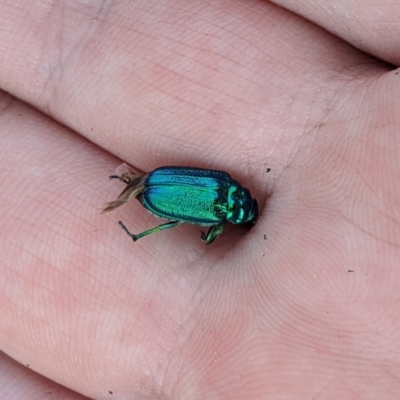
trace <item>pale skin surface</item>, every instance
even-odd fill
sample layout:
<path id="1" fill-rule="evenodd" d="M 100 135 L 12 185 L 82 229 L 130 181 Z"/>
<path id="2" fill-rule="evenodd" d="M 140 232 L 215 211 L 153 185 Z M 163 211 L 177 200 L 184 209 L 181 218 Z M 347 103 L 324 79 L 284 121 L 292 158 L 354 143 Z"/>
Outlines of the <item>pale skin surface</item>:
<path id="1" fill-rule="evenodd" d="M 0 345 L 5 354 L 0 360 L 0 387 L 7 385 L 8 399 L 42 399 L 51 386 L 61 399 L 196 399 L 398 399 L 400 368 L 400 119 L 399 107 L 400 77 L 394 66 L 400 63 L 400 2 L 336 1 L 280 1 L 278 6 L 263 1 L 182 1 L 56 2 L 0 1 L 0 87 L 8 92 L 0 95 L 1 152 Z M 162 165 L 186 165 L 226 170 L 249 188 L 259 201 L 261 216 L 253 230 L 228 228 L 213 245 L 203 246 L 197 226 L 185 225 L 132 242 L 117 224 L 119 218 L 135 233 L 161 223 L 134 202 L 103 216 L 97 212 L 102 203 L 115 199 L 124 184 L 106 179 L 122 160 L 145 172 Z"/>

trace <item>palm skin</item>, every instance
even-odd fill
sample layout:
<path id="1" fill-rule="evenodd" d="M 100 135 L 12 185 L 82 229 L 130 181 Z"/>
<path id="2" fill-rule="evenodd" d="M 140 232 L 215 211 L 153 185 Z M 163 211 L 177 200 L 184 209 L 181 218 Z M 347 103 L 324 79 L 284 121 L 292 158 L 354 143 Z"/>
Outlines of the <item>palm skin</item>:
<path id="1" fill-rule="evenodd" d="M 176 2 L 118 2 L 98 7 L 72 2 L 41 3 L 34 8 L 24 1 L 1 4 L 0 71 L 1 95 L 2 168 L 1 217 L 0 341 L 3 352 L 0 380 L 17 399 L 20 391 L 41 393 L 52 384 L 64 399 L 97 398 L 134 399 L 279 399 L 334 398 L 397 399 L 400 338 L 400 254 L 399 79 L 395 45 L 378 21 L 397 21 L 397 7 L 381 7 L 379 15 L 365 3 L 358 14 L 349 6 L 344 14 L 310 2 L 299 9 L 289 1 L 280 3 L 297 14 L 266 2 Z M 229 228 L 210 246 L 202 245 L 197 227 L 185 225 L 132 242 L 116 223 L 121 218 L 135 233 L 159 223 L 134 201 L 103 217 L 98 212 L 100 205 L 118 194 L 123 187 L 107 179 L 121 159 L 146 172 L 163 165 L 185 165 L 225 170 L 251 190 L 259 203 L 261 216 L 252 230 Z M 359 15 L 354 26 L 342 16 Z"/>

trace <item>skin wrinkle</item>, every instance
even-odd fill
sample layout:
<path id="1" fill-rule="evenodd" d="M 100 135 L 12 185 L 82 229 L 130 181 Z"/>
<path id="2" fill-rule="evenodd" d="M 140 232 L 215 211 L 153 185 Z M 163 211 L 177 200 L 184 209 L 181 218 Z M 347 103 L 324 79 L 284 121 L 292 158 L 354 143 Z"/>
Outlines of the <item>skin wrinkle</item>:
<path id="1" fill-rule="evenodd" d="M 63 50 L 57 56 L 52 58 L 59 64 L 54 64 L 48 74 L 52 81 L 57 77 L 55 84 L 56 83 L 60 84 L 62 80 L 62 76 L 60 74 L 65 68 L 64 66 L 69 64 L 74 54 L 82 54 L 86 41 L 84 37 L 88 38 L 88 39 L 93 37 L 97 31 L 100 16 L 106 16 L 106 9 L 104 6 L 107 2 L 104 1 L 101 7 L 94 8 L 95 12 L 90 24 L 85 24 L 86 29 L 82 32 L 80 36 L 66 52 L 66 46 L 69 41 L 64 39 L 70 36 L 64 35 L 67 26 L 58 24 L 54 25 L 50 22 L 66 19 L 65 16 L 67 15 L 66 10 L 79 11 L 74 9 L 74 7 L 70 7 L 70 3 L 53 3 L 46 17 L 42 22 L 42 26 L 47 26 L 47 29 L 52 28 L 52 32 L 48 32 L 46 36 L 50 41 L 51 38 L 51 49 L 59 48 Z M 74 15 L 84 15 L 88 17 L 93 13 L 82 13 L 82 9 L 80 6 L 79 12 L 75 12 Z M 54 93 L 48 92 L 47 95 L 49 99 L 54 99 L 56 91 L 56 87 L 53 88 Z M 46 48 L 42 48 L 42 54 L 46 54 Z M 46 56 L 41 56 L 40 59 L 46 59 Z M 73 28 L 79 25 L 74 23 Z M 80 50 L 76 45 L 81 46 Z M 110 0 L 108 4 L 113 4 Z M 88 10 L 87 6 L 84 10 Z M 75 28 L 73 33 L 76 33 Z M 49 79 L 46 80 L 49 84 Z"/>

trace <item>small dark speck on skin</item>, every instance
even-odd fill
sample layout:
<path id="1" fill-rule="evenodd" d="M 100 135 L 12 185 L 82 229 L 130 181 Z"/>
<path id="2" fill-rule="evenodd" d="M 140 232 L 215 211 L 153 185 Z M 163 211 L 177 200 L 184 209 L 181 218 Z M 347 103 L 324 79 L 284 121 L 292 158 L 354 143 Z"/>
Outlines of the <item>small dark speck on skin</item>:
<path id="1" fill-rule="evenodd" d="M 267 240 L 267 236 L 268 235 L 264 234 L 264 240 Z"/>
<path id="2" fill-rule="evenodd" d="M 110 392 L 108 393 L 112 395 L 114 393 L 112 391 L 108 391 Z"/>
<path id="3" fill-rule="evenodd" d="M 266 254 L 263 254 L 263 258 L 265 255 Z"/>
<path id="4" fill-rule="evenodd" d="M 348 270 L 349 273 L 353 273 L 355 271 L 353 270 Z"/>
<path id="5" fill-rule="evenodd" d="M 271 168 L 267 168 L 266 170 L 266 174 L 267 173 L 271 171 Z"/>

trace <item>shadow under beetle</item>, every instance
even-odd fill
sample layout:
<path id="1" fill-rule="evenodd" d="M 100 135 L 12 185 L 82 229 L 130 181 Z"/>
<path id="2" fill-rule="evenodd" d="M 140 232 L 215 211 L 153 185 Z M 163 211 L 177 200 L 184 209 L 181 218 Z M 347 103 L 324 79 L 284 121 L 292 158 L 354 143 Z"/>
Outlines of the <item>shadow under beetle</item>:
<path id="1" fill-rule="evenodd" d="M 255 224 L 258 216 L 258 207 L 257 200 L 251 196 L 250 192 L 236 181 L 235 182 L 227 172 L 188 167 L 169 166 L 158 168 L 148 174 L 140 174 L 124 163 L 117 168 L 117 175 L 111 175 L 109 179 L 118 179 L 128 184 L 117 199 L 106 204 L 101 213 L 106 213 L 119 207 L 131 199 L 137 198 L 148 211 L 157 216 L 171 221 L 133 235 L 120 220 L 119 224 L 134 241 L 153 233 L 174 227 L 182 223 L 187 223 L 210 227 L 207 233 L 201 232 L 201 239 L 207 244 L 212 243 L 222 232 L 226 223 L 239 224 L 250 223 Z"/>

